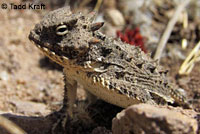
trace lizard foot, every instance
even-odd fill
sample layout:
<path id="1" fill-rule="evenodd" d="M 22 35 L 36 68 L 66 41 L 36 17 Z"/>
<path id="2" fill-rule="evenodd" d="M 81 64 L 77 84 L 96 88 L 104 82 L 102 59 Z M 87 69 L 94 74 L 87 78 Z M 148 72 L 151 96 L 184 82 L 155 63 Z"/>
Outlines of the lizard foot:
<path id="1" fill-rule="evenodd" d="M 50 115 L 53 120 L 55 121 L 56 119 L 56 121 L 52 126 L 51 130 L 51 134 L 65 134 L 67 130 L 67 127 L 71 120 L 70 116 L 67 115 L 60 111 L 56 112 L 55 112 Z"/>

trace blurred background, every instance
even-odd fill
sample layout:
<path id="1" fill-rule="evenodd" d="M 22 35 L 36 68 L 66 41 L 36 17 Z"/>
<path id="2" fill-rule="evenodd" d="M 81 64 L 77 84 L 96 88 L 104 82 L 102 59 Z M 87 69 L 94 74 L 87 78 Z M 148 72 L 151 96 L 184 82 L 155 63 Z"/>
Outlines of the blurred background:
<path id="1" fill-rule="evenodd" d="M 29 116 L 42 115 L 47 115 L 53 110 L 57 110 L 61 105 L 63 89 L 63 84 L 62 67 L 51 61 L 40 52 L 28 39 L 28 34 L 35 24 L 39 22 L 45 14 L 52 10 L 65 6 L 70 6 L 73 12 L 81 12 L 85 14 L 89 13 L 93 11 L 97 12 L 96 22 L 105 22 L 104 26 L 100 31 L 106 35 L 118 38 L 130 45 L 135 45 L 139 47 L 146 53 L 155 59 L 159 59 L 160 64 L 169 71 L 168 75 L 170 79 L 180 91 L 187 95 L 196 112 L 200 112 L 200 63 L 199 65 L 200 57 L 200 0 L 191 0 L 183 6 L 184 0 L 0 0 L 0 19 L 0 111 L 17 113 Z M 10 3 L 17 5 L 27 4 L 30 3 L 36 5 L 44 4 L 46 9 L 10 9 Z M 164 32 L 167 32 L 171 35 L 166 40 L 163 50 L 158 49 Z M 78 100 L 85 100 L 85 93 L 79 85 L 78 96 Z M 176 19 L 175 24 L 171 26 L 172 31 L 167 31 L 168 24 L 173 18 Z M 182 11 L 178 13 L 175 11 L 182 6 Z M 7 4 L 6 10 L 2 6 L 3 3 Z M 155 56 L 157 51 L 161 51 L 160 55 Z"/>

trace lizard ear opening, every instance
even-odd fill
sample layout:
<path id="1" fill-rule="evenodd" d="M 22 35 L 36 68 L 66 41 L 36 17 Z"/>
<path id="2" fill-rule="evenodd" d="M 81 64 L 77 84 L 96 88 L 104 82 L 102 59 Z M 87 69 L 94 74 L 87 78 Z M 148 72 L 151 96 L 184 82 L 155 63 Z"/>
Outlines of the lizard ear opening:
<path id="1" fill-rule="evenodd" d="M 67 26 L 65 25 L 60 25 L 62 26 L 58 26 L 56 29 L 56 34 L 61 36 L 67 34 L 68 32 Z"/>

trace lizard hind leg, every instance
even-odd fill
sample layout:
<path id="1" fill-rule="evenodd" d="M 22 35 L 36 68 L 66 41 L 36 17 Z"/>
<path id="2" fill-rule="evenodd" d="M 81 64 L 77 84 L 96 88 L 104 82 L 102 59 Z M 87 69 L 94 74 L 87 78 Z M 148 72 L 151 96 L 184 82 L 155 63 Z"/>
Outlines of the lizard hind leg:
<path id="1" fill-rule="evenodd" d="M 93 104 L 97 101 L 97 97 L 89 92 L 90 91 L 85 90 L 87 97 L 87 102 L 88 100 L 87 104 L 88 103 L 87 105 Z"/>

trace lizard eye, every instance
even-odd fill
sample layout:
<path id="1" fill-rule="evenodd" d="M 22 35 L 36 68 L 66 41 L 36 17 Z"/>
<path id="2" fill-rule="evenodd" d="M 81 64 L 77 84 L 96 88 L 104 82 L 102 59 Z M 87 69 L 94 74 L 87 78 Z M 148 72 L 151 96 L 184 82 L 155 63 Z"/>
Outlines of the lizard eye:
<path id="1" fill-rule="evenodd" d="M 56 34 L 58 35 L 62 35 L 60 36 L 67 34 L 68 32 L 67 26 L 65 25 L 60 25 L 62 26 L 58 26 L 56 29 Z"/>

